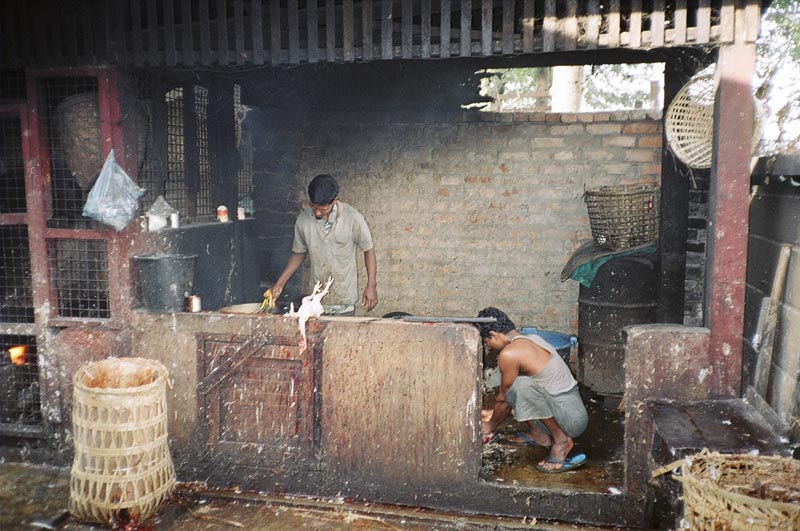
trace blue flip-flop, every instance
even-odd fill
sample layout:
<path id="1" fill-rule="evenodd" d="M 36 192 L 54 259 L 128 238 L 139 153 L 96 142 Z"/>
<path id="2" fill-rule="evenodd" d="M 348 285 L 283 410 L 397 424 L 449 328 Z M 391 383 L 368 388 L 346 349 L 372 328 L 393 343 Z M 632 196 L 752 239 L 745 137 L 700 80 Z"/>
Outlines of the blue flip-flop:
<path id="1" fill-rule="evenodd" d="M 549 457 L 545 458 L 544 463 L 561 464 L 561 468 L 551 469 L 545 468 L 544 466 L 537 464 L 535 468 L 541 472 L 548 473 L 560 473 L 575 469 L 583 465 L 586 460 L 586 455 L 582 453 L 563 459 L 557 459 Z"/>
<path id="2" fill-rule="evenodd" d="M 523 441 L 525 445 L 534 447 L 549 448 L 551 446 L 546 446 L 539 443 L 534 440 L 528 436 L 523 432 L 517 432 L 516 435 L 519 439 Z"/>

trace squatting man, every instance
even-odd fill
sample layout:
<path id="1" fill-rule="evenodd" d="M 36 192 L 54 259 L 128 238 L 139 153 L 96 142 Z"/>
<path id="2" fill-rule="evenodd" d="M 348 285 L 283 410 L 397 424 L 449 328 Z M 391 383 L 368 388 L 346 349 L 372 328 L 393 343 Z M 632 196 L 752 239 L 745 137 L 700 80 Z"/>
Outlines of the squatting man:
<path id="1" fill-rule="evenodd" d="M 529 431 L 516 434 L 520 441 L 528 445 L 549 448 L 549 455 L 535 466 L 541 472 L 556 473 L 570 470 L 582 465 L 586 458 L 585 454 L 569 455 L 574 445 L 573 439 L 584 432 L 588 423 L 588 414 L 579 393 L 578 385 L 569 368 L 553 346 L 537 335 L 526 336 L 519 332 L 506 314 L 497 308 L 489 307 L 479 311 L 478 317 L 493 317 L 496 321 L 477 324 L 485 346 L 492 351 L 499 352 L 497 361 L 501 379 L 493 410 L 482 413 L 482 431 L 485 443 L 493 439 L 496 431 L 512 414 L 518 421 L 527 423 Z"/>

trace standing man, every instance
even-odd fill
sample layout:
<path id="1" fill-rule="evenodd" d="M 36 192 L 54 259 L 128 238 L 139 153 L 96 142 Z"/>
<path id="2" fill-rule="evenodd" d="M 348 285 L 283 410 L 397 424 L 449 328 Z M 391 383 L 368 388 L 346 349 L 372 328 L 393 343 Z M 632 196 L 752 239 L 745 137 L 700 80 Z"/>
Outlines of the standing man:
<path id="1" fill-rule="evenodd" d="M 582 434 L 588 425 L 588 415 L 579 393 L 578 385 L 567 365 L 551 345 L 538 336 L 526 336 L 519 332 L 505 313 L 491 306 L 480 311 L 478 317 L 495 317 L 495 322 L 477 324 L 485 346 L 494 351 L 498 351 L 498 367 L 502 378 L 490 419 L 482 418 L 482 432 L 486 441 L 491 439 L 495 430 L 513 413 L 518 421 L 527 423 L 529 432 L 516 434 L 526 444 L 549 448 L 549 455 L 535 467 L 542 472 L 555 473 L 571 470 L 583 464 L 586 458 L 584 454 L 569 456 L 574 444 L 573 438 Z"/>
<path id="2" fill-rule="evenodd" d="M 324 174 L 315 177 L 308 186 L 310 207 L 303 210 L 296 219 L 291 257 L 275 284 L 270 288 L 275 299 L 280 296 L 287 282 L 301 265 L 308 254 L 310 260 L 312 285 L 318 281 L 323 283 L 329 278 L 334 278 L 330 293 L 326 297 L 324 306 L 326 314 L 346 316 L 353 316 L 358 298 L 356 256 L 356 248 L 363 250 L 367 279 L 361 302 L 368 312 L 378 304 L 376 284 L 377 263 L 370 230 L 362 214 L 353 207 L 339 200 L 339 185 L 332 175 Z"/>

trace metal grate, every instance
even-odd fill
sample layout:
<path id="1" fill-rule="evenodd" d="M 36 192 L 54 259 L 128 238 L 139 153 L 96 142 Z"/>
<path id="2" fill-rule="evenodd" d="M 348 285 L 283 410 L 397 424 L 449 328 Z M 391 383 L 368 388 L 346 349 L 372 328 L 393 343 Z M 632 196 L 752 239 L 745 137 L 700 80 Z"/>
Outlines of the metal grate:
<path id="1" fill-rule="evenodd" d="M 253 191 L 253 143 L 252 134 L 244 125 L 245 120 L 248 110 L 247 106 L 241 103 L 241 88 L 238 84 L 234 86 L 234 106 L 236 134 L 236 143 L 240 158 L 241 164 L 237 176 L 238 200 L 238 206 L 244 208 L 245 212 L 248 216 L 253 214 L 254 210 L 252 197 Z"/>
<path id="2" fill-rule="evenodd" d="M 26 79 L 24 70 L 21 69 L 17 70 L 8 70 L 0 71 L 0 100 L 24 100 L 26 96 Z"/>
<path id="3" fill-rule="evenodd" d="M 207 88 L 200 86 L 194 86 L 194 107 L 196 127 L 198 167 L 199 175 L 199 185 L 196 200 L 194 221 L 209 221 L 214 219 L 215 213 L 215 208 L 211 203 L 211 196 L 210 185 L 211 175 L 209 153 L 208 120 L 208 109 L 209 97 Z"/>
<path id="4" fill-rule="evenodd" d="M 91 318 L 110 318 L 108 299 L 108 270 L 106 242 L 101 240 L 54 239 L 47 242 L 48 258 L 53 288 L 57 299 L 56 311 L 58 317 Z"/>
<path id="5" fill-rule="evenodd" d="M 11 115 L 0 115 L 0 214 L 13 213 L 21 213 L 26 211 L 25 182 L 25 176 L 22 145 L 22 131 L 19 117 Z"/>
<path id="6" fill-rule="evenodd" d="M 21 425 L 25 426 L 38 425 L 42 424 L 41 405 L 41 399 L 39 387 L 38 360 L 35 337 L 26 335 L 0 335 L 0 397 L 0 432 L 5 432 L 14 425 Z"/>
<path id="7" fill-rule="evenodd" d="M 31 280 L 31 266 L 28 242 L 28 231 L 25 225 L 0 226 L 0 270 L 2 274 L 0 278 L 0 322 L 13 323 L 34 322 Z"/>
<path id="8" fill-rule="evenodd" d="M 98 224 L 82 216 L 83 205 L 104 160 L 100 127 L 97 80 L 93 77 L 59 77 L 38 80 L 39 106 L 38 110 L 43 140 L 49 151 L 49 162 L 51 182 L 51 214 L 47 225 L 52 228 L 100 228 Z"/>
<path id="9" fill-rule="evenodd" d="M 167 178 L 164 184 L 165 190 L 165 199 L 169 204 L 180 212 L 182 217 L 186 216 L 189 212 L 185 181 L 184 144 L 183 88 L 176 88 L 166 93 L 167 119 Z"/>

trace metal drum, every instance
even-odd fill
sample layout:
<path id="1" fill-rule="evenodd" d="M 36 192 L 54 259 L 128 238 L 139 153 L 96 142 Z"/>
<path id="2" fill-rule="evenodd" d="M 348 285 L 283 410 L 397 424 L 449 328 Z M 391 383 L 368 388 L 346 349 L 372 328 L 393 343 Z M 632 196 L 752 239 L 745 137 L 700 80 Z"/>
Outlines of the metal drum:
<path id="1" fill-rule="evenodd" d="M 600 267 L 590 288 L 580 285 L 579 298 L 579 320 L 578 381 L 598 394 L 610 396 L 622 395 L 624 391 L 624 339 L 622 330 L 626 325 L 656 322 L 657 296 L 657 272 L 653 258 L 624 256 L 607 261 Z"/>

